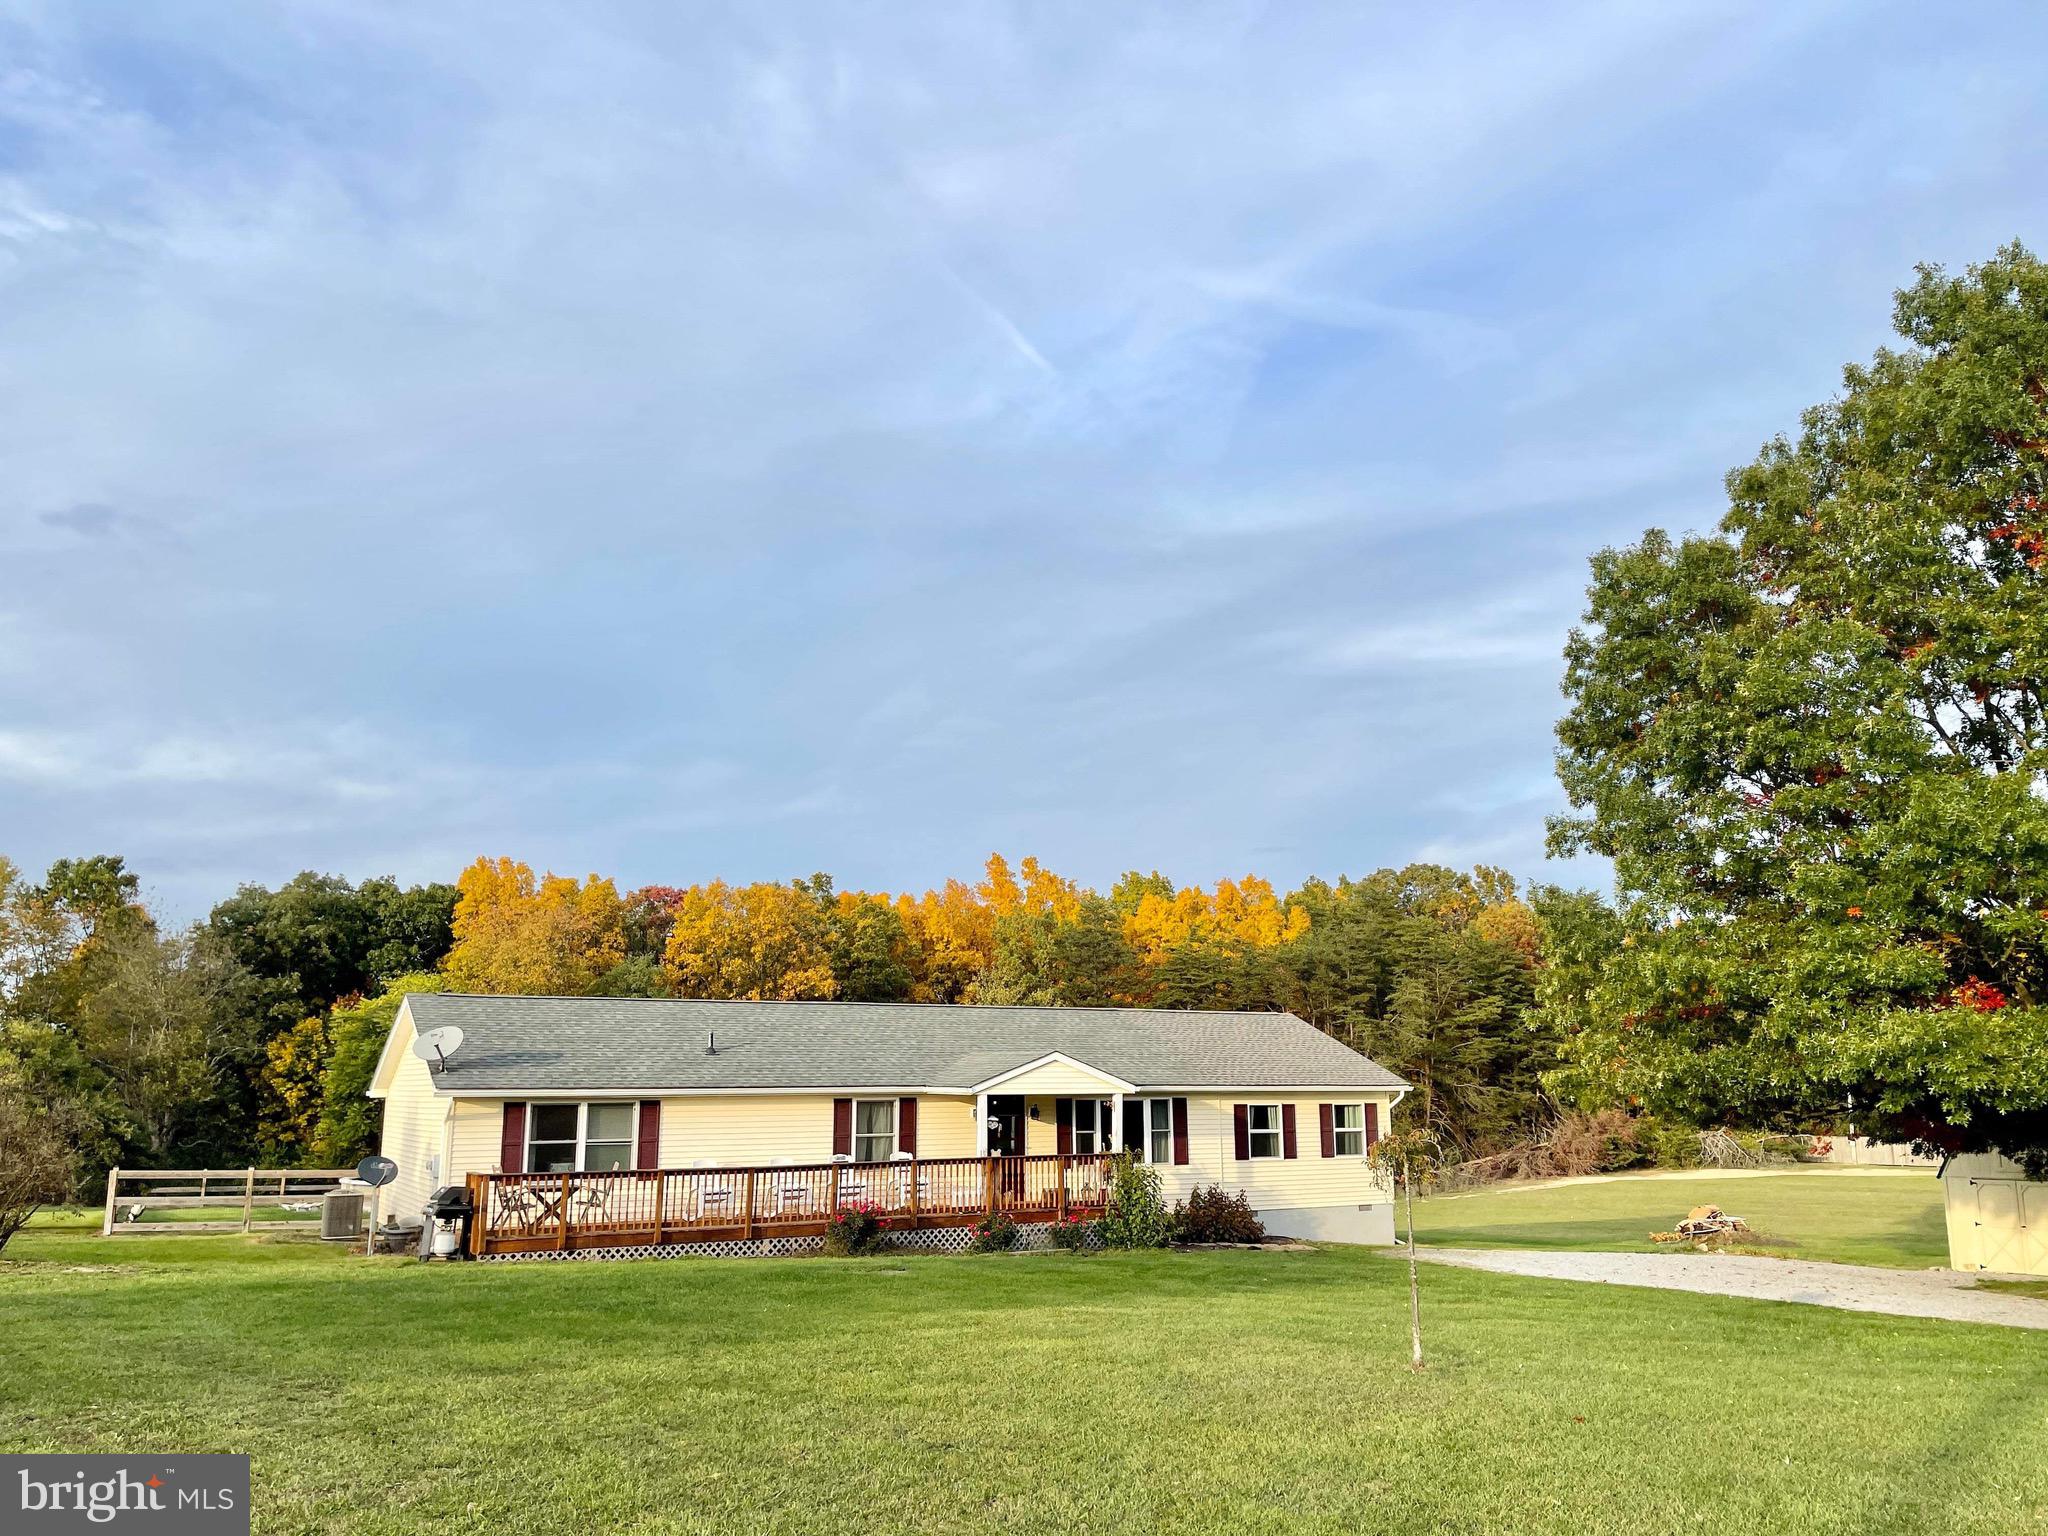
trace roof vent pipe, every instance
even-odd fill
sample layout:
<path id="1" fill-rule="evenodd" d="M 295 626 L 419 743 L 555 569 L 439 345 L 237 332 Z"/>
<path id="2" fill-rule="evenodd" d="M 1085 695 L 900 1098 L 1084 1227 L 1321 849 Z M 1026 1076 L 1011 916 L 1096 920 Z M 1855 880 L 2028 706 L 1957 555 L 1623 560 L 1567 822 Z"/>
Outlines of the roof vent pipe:
<path id="1" fill-rule="evenodd" d="M 717 1052 L 715 1037 L 715 1031 L 709 1032 L 706 1055 L 716 1056 Z"/>

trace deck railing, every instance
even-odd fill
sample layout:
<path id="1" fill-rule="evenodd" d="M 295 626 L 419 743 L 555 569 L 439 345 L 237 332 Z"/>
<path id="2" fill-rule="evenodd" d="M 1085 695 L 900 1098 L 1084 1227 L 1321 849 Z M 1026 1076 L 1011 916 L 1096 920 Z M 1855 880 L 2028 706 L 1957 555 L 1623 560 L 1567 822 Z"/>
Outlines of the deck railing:
<path id="1" fill-rule="evenodd" d="M 469 1246 L 475 1255 L 818 1234 L 841 1209 L 870 1206 L 894 1229 L 969 1225 L 993 1210 L 1020 1220 L 1056 1220 L 1070 1213 L 1097 1213 L 1108 1200 L 1110 1154 L 930 1159 L 600 1172 L 472 1174 L 467 1181 L 476 1207 Z"/>

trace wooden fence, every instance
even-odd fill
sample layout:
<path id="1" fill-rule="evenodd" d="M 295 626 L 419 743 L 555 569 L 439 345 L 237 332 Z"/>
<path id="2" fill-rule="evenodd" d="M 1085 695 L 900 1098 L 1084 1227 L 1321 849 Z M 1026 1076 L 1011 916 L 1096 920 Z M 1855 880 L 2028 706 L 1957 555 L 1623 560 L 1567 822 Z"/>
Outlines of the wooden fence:
<path id="1" fill-rule="evenodd" d="M 114 1169 L 108 1174 L 103 1235 L 134 1233 L 202 1233 L 318 1226 L 322 1197 L 356 1174 L 354 1169 L 248 1169 L 150 1170 Z M 153 1221 L 146 1219 L 151 1210 L 191 1209 L 233 1211 L 220 1219 Z M 257 1208 L 304 1205 L 311 1209 L 263 1219 L 255 1218 Z M 124 1194 L 123 1185 L 140 1186 Z"/>

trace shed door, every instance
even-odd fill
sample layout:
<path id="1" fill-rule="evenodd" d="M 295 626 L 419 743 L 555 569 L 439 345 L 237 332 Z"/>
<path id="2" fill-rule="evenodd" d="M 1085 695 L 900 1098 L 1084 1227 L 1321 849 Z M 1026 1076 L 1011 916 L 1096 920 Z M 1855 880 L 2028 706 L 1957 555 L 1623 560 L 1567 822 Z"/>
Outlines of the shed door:
<path id="1" fill-rule="evenodd" d="M 1976 1267 L 1993 1271 L 2017 1271 L 2021 1268 L 2023 1232 L 2019 1184 L 2015 1181 L 1988 1180 L 1977 1183 L 1976 1251 L 1972 1257 Z"/>
<path id="2" fill-rule="evenodd" d="M 2020 1272 L 2037 1275 L 2048 1274 L 2048 1184 L 2025 1182 L 2012 1185 L 2016 1193 L 2021 1223 L 2019 1263 Z"/>

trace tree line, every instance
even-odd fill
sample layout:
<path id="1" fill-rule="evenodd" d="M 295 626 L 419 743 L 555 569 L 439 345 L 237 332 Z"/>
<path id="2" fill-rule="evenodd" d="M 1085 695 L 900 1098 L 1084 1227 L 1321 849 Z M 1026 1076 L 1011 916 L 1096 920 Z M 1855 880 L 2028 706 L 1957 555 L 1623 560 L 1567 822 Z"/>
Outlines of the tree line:
<path id="1" fill-rule="evenodd" d="M 1543 887 L 1523 894 L 1506 871 L 1419 865 L 1280 892 L 1256 875 L 1203 888 L 1132 871 L 1102 894 L 1027 860 L 988 859 L 982 878 L 908 896 L 838 889 L 825 874 L 779 883 L 648 886 L 621 893 L 609 878 L 544 875 L 511 858 L 479 859 L 450 886 L 305 873 L 274 889 L 246 885 L 185 931 L 166 932 L 139 901 L 137 878 L 117 856 L 58 861 L 37 883 L 0 861 L 0 1097 L 62 1125 L 81 1187 L 113 1166 L 347 1165 L 375 1145 L 378 1106 L 363 1095 L 401 996 L 409 991 L 1291 1010 L 1413 1080 L 1410 1117 L 1471 1155 L 1521 1136 L 1547 1114 L 1540 1075 L 1556 1061 L 1537 995 L 1546 962 L 1546 915 L 1563 922 L 1593 898 Z"/>

